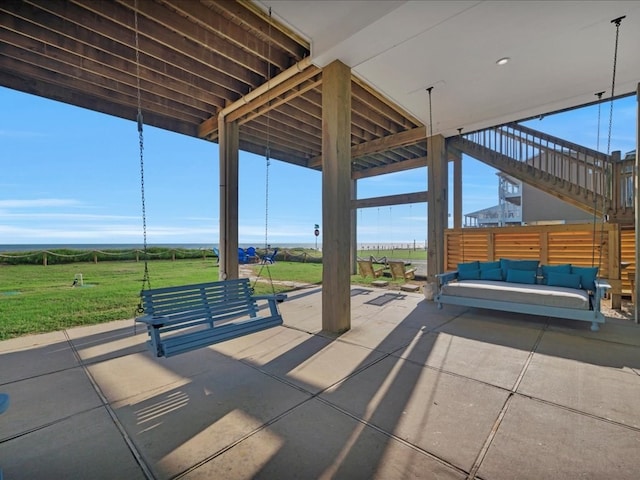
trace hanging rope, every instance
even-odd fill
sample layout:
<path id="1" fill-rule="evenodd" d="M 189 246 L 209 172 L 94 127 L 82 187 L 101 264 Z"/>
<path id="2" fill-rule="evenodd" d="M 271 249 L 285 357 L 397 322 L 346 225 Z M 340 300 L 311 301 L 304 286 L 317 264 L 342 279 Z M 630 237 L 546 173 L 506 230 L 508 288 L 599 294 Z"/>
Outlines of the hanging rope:
<path id="1" fill-rule="evenodd" d="M 145 196 L 144 173 L 144 149 L 143 120 L 141 94 L 140 65 L 139 31 L 138 22 L 138 2 L 135 0 L 134 5 L 135 52 L 136 70 L 137 106 L 137 127 L 139 139 L 139 158 L 140 170 L 141 192 L 141 206 L 142 216 L 143 238 L 144 273 L 142 281 L 142 290 L 151 287 L 148 266 L 148 252 L 147 237 L 146 214 Z M 140 314 L 144 313 L 144 308 L 141 300 L 135 313 Z"/>
<path id="2" fill-rule="evenodd" d="M 619 43 L 619 36 L 621 21 L 627 17 L 623 16 L 610 21 L 615 25 L 616 29 L 614 52 L 613 57 L 612 78 L 610 102 L 609 121 L 607 140 L 607 156 L 611 155 L 611 143 L 613 119 L 613 112 L 615 92 L 617 64 L 617 59 Z M 612 178 L 611 170 L 613 165 L 605 165 L 605 184 L 606 190 L 602 204 L 602 218 L 601 235 L 599 247 L 598 272 L 601 270 L 602 254 L 602 247 L 604 243 L 604 223 L 606 216 L 606 201 L 612 190 L 611 186 Z"/>

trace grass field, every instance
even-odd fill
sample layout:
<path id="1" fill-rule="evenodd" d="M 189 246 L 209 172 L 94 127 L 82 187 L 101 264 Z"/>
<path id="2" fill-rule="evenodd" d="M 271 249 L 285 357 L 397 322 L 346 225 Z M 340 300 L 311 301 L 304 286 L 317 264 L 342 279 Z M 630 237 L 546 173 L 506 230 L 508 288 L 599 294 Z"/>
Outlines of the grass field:
<path id="1" fill-rule="evenodd" d="M 88 262 L 44 266 L 40 265 L 0 265 L 0 340 L 35 333 L 49 332 L 77 326 L 130 318 L 135 316 L 144 273 L 144 263 L 132 261 L 108 261 L 96 263 Z M 212 281 L 218 280 L 218 268 L 214 259 L 156 260 L 148 262 L 149 275 L 152 288 Z M 259 265 L 250 266 L 263 281 L 255 283 L 255 292 L 261 294 L 291 290 L 291 286 L 278 282 L 299 282 L 320 285 L 322 278 L 322 264 L 280 261 L 266 269 Z M 351 283 L 370 284 L 373 279 L 354 275 Z M 75 274 L 82 274 L 84 286 L 72 287 Z M 401 258 L 411 258 L 407 252 L 395 256 Z M 361 252 L 363 257 L 368 257 L 370 253 Z M 273 285 L 267 281 L 270 276 L 274 281 Z M 424 258 L 425 252 L 420 252 Z"/>

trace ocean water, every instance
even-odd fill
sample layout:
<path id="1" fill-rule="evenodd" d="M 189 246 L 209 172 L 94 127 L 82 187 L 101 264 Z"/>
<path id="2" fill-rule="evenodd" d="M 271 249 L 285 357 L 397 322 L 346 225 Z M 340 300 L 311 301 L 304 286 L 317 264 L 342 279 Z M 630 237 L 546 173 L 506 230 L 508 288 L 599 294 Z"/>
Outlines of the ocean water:
<path id="1" fill-rule="evenodd" d="M 143 248 L 143 244 L 73 244 L 10 244 L 0 245 L 0 252 L 13 252 L 38 251 L 59 249 L 90 250 L 134 250 Z M 218 243 L 180 243 L 178 244 L 148 244 L 149 248 L 155 247 L 168 248 L 199 249 L 203 249 L 210 250 L 214 247 L 218 247 Z M 315 244 L 310 243 L 288 244 L 274 244 L 270 247 L 287 248 L 315 248 Z M 243 248 L 247 248 L 251 246 L 258 248 L 263 248 L 263 245 L 253 244 L 241 244 L 238 245 Z"/>
<path id="2" fill-rule="evenodd" d="M 70 249 L 86 251 L 101 250 L 134 250 L 143 248 L 142 244 L 76 244 L 70 243 L 68 244 L 0 244 L 0 253 L 17 252 L 28 252 L 61 249 Z M 414 248 L 424 248 L 424 244 L 416 245 L 408 243 L 363 243 L 358 245 L 358 249 L 363 250 L 389 250 L 395 248 L 401 249 Z M 176 248 L 195 249 L 203 249 L 210 250 L 214 247 L 218 247 L 218 243 L 180 243 L 176 244 L 148 244 L 148 247 Z M 273 242 L 269 248 L 278 248 L 282 249 L 293 248 L 301 248 L 312 249 L 316 248 L 316 243 L 296 243 L 282 244 Z M 246 248 L 252 246 L 263 249 L 264 245 L 247 243 L 240 243 L 239 247 Z M 322 245 L 319 241 L 317 248 L 322 250 Z"/>

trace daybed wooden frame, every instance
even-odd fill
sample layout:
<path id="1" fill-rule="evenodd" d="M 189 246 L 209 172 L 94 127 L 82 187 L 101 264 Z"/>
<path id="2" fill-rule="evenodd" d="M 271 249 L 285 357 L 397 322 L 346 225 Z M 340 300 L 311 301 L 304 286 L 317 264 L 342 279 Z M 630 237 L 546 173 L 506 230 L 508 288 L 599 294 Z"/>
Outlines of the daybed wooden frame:
<path id="1" fill-rule="evenodd" d="M 590 294 L 590 310 L 556 307 L 543 305 L 519 303 L 506 301 L 500 301 L 442 294 L 442 286 L 458 279 L 458 270 L 436 275 L 438 282 L 438 293 L 434 299 L 440 310 L 444 304 L 474 307 L 510 312 L 544 316 L 591 322 L 591 331 L 598 331 L 601 323 L 605 323 L 605 318 L 600 309 L 602 300 L 611 286 L 606 280 L 595 280 L 595 291 Z"/>

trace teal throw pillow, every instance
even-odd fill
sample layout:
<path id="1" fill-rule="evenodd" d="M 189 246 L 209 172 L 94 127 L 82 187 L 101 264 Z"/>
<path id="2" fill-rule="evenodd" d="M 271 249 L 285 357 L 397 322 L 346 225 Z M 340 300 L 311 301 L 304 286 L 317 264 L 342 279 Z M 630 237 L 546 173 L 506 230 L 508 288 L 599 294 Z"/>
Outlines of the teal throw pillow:
<path id="1" fill-rule="evenodd" d="M 532 271 L 537 272 L 539 261 L 537 260 L 522 260 L 500 259 L 500 266 L 503 271 L 503 278 L 506 279 L 508 270 L 513 270 Z"/>
<path id="2" fill-rule="evenodd" d="M 501 268 L 500 261 L 494 261 L 490 262 L 489 261 L 485 262 L 479 262 L 479 267 L 481 271 L 488 270 L 492 270 Z"/>
<path id="3" fill-rule="evenodd" d="M 595 285 L 594 283 L 597 277 L 598 267 L 578 267 L 572 266 L 571 273 L 580 275 L 581 279 L 581 288 L 587 290 L 595 290 Z"/>
<path id="4" fill-rule="evenodd" d="M 549 273 L 571 274 L 571 264 L 565 264 L 561 265 L 544 265 L 541 267 L 543 279 L 543 284 L 547 284 L 548 278 Z"/>
<path id="5" fill-rule="evenodd" d="M 507 273 L 506 282 L 529 284 L 535 284 L 536 278 L 536 271 L 532 270 L 528 270 L 508 269 Z"/>
<path id="6" fill-rule="evenodd" d="M 479 263 L 478 261 L 474 261 L 472 262 L 462 263 L 458 263 L 457 268 L 459 272 L 473 270 L 478 270 L 479 268 Z"/>
<path id="7" fill-rule="evenodd" d="M 484 280 L 501 281 L 503 280 L 502 275 L 502 271 L 499 267 L 494 269 L 486 270 L 480 269 L 480 279 Z M 498 263 L 500 262 L 495 262 Z"/>
<path id="8" fill-rule="evenodd" d="M 581 289 L 581 277 L 579 274 L 561 273 L 550 272 L 548 275 L 547 284 L 549 286 L 554 286 Z"/>
<path id="9" fill-rule="evenodd" d="M 478 269 L 474 270 L 459 270 L 458 273 L 458 280 L 476 280 L 480 279 L 480 271 L 481 270 Z"/>

